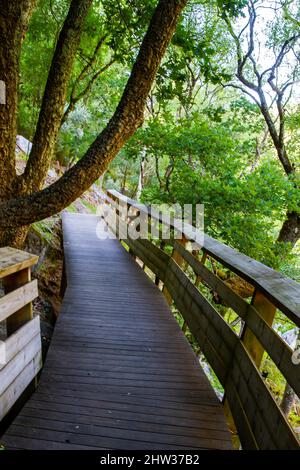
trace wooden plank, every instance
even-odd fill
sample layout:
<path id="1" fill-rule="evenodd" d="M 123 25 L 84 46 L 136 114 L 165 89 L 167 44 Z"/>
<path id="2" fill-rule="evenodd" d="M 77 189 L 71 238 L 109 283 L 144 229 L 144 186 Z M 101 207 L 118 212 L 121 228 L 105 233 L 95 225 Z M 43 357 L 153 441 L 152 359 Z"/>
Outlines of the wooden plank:
<path id="1" fill-rule="evenodd" d="M 216 442 L 220 448 L 228 448 L 228 443 L 226 443 L 227 431 L 220 431 L 213 429 L 196 429 L 184 427 L 172 426 L 164 424 L 164 426 L 148 423 L 127 421 L 110 417 L 101 419 L 101 426 L 99 426 L 99 419 L 95 416 L 87 416 L 76 413 L 72 414 L 59 411 L 36 409 L 31 410 L 26 407 L 22 416 L 22 420 L 17 419 L 16 423 L 20 424 L 30 422 L 38 427 L 49 424 L 48 429 L 51 429 L 51 421 L 58 421 L 59 424 L 53 423 L 56 429 L 71 429 L 72 425 L 75 430 L 79 428 L 81 433 L 91 433 L 95 436 L 121 438 L 125 437 L 137 440 L 142 439 L 149 443 L 171 444 L 176 446 L 189 445 L 197 448 L 200 439 L 207 448 L 215 448 Z"/>
<path id="2" fill-rule="evenodd" d="M 0 374 L 0 401 L 2 395 L 4 392 L 22 371 L 26 366 L 37 354 L 41 352 L 41 341 L 40 334 L 38 334 L 17 354 L 1 369 Z"/>
<path id="3" fill-rule="evenodd" d="M 10 335 L 17 330 L 28 321 L 30 321 L 33 317 L 32 303 L 28 303 L 19 309 L 14 313 L 7 317 L 6 326 L 7 334 Z M 11 292 L 31 282 L 31 272 L 30 268 L 25 268 L 8 276 L 3 279 L 3 284 L 4 290 L 6 294 Z"/>
<path id="4" fill-rule="evenodd" d="M 228 357 L 228 350 L 226 355 L 220 355 L 217 348 L 219 344 L 219 339 L 213 327 L 209 328 L 209 320 L 203 315 L 201 310 L 196 307 L 196 313 L 193 305 L 193 312 L 191 309 L 191 302 L 184 302 L 183 298 L 178 291 L 178 287 L 172 282 L 167 284 L 168 290 L 174 299 L 177 307 L 182 314 L 189 327 L 190 330 L 200 345 L 202 351 L 217 375 L 220 381 L 224 383 L 226 372 L 229 366 L 228 360 L 227 358 L 227 363 L 224 363 L 224 357 Z M 213 340 L 218 339 L 217 343 Z"/>
<path id="5" fill-rule="evenodd" d="M 244 319 L 246 315 L 249 306 L 248 302 L 247 302 L 236 293 L 226 284 L 211 271 L 200 261 L 190 252 L 181 245 L 174 239 L 174 246 L 176 249 L 193 270 L 197 276 L 203 282 L 214 291 L 218 293 L 222 300 L 224 302 L 236 312 L 240 316 Z"/>
<path id="6" fill-rule="evenodd" d="M 99 450 L 99 447 L 95 447 L 68 443 L 64 442 L 52 441 L 41 439 L 37 436 L 34 439 L 26 437 L 13 434 L 7 434 L 5 440 L 6 438 L 6 447 L 10 450 L 25 450 L 29 448 L 32 450 L 68 450 L 72 451 L 81 450 Z M 103 447 L 102 450 L 106 450 Z"/>
<path id="7" fill-rule="evenodd" d="M 136 440 L 132 439 L 129 435 L 127 439 L 126 433 L 121 437 L 101 436 L 90 433 L 81 433 L 80 429 L 75 429 L 70 426 L 64 426 L 57 422 L 54 423 L 50 421 L 47 428 L 47 422 L 38 421 L 36 417 L 36 426 L 33 426 L 28 419 L 26 424 L 23 418 L 22 424 L 12 424 L 7 434 L 10 439 L 14 436 L 28 438 L 26 449 L 31 449 L 36 446 L 36 440 L 45 440 L 59 443 L 62 449 L 73 449 L 73 445 L 78 445 L 92 447 L 99 449 L 134 450 L 142 449 L 143 450 L 162 450 L 191 449 L 191 446 L 178 445 L 155 442 L 148 442 L 141 437 Z M 224 449 L 224 443 L 222 447 Z M 199 449 L 200 447 L 195 447 Z"/>
<path id="8" fill-rule="evenodd" d="M 5 416 L 26 388 L 30 383 L 37 375 L 41 368 L 41 350 L 36 355 L 25 367 L 21 372 L 4 392 L 0 398 L 0 421 Z"/>
<path id="9" fill-rule="evenodd" d="M 33 281 L 10 292 L 4 296 L 0 298 L 0 322 L 5 320 L 11 315 L 16 312 L 24 306 L 33 301 L 38 295 L 38 289 L 37 280 L 33 280 Z"/>
<path id="10" fill-rule="evenodd" d="M 199 291 L 191 282 L 187 276 L 183 272 L 176 263 L 172 260 L 170 267 L 171 271 L 175 276 L 177 280 L 177 285 L 174 287 L 174 277 L 169 278 L 167 273 L 166 285 L 169 291 L 173 290 L 173 297 L 177 304 L 180 300 L 185 306 L 183 316 L 189 315 L 194 317 L 195 321 L 200 321 L 204 322 L 201 329 L 207 334 L 211 335 L 211 338 L 214 342 L 216 349 L 222 349 L 223 361 L 230 361 L 233 347 L 234 348 L 237 340 L 238 340 L 235 334 L 226 323 L 221 316 L 211 304 Z M 207 328 L 210 323 L 213 328 Z M 207 322 L 205 322 L 203 318 L 204 316 Z M 190 321 L 187 319 L 188 325 Z M 229 362 L 227 362 L 227 366 L 229 366 Z"/>
<path id="11" fill-rule="evenodd" d="M 214 414 L 207 411 L 202 406 L 201 413 L 197 415 L 186 411 L 182 414 L 178 413 L 175 417 L 172 409 L 168 414 L 165 409 L 161 410 L 150 406 L 142 407 L 137 404 L 137 408 L 134 412 L 129 406 L 124 403 L 112 402 L 88 399 L 83 402 L 82 398 L 78 398 L 74 393 L 73 396 L 56 394 L 55 398 L 51 394 L 51 390 L 42 394 L 40 393 L 38 399 L 32 400 L 28 404 L 26 409 L 51 410 L 78 416 L 109 418 L 127 420 L 134 423 L 139 422 L 160 425 L 168 425 L 180 431 L 182 425 L 189 430 L 196 429 L 215 429 L 220 430 L 220 426 L 218 420 Z M 223 432 L 228 433 L 227 429 L 224 425 Z M 177 426 L 179 417 L 181 426 Z"/>
<path id="12" fill-rule="evenodd" d="M 7 363 L 11 361 L 12 358 L 22 351 L 25 346 L 36 336 L 40 336 L 40 317 L 36 316 L 34 319 L 27 323 L 8 338 L 4 341 L 5 351 L 6 364 L 0 364 L 0 373 L 1 375 L 1 370 Z"/>
<path id="13" fill-rule="evenodd" d="M 300 288 L 299 283 L 270 268 L 255 260 L 219 242 L 205 235 L 205 240 L 204 247 L 208 254 L 212 255 L 215 259 L 219 261 L 241 277 L 260 290 L 271 302 L 291 319 L 295 323 L 300 327 Z"/>
<path id="14" fill-rule="evenodd" d="M 38 394 L 33 396 L 32 400 L 42 400 L 41 394 L 46 394 L 52 397 L 50 402 L 55 401 L 60 402 L 61 397 L 71 397 L 68 402 L 73 403 L 74 396 L 82 400 L 82 404 L 89 406 L 91 399 L 94 403 L 99 400 L 99 407 L 102 408 L 104 403 L 107 410 L 114 410 L 115 406 L 125 408 L 135 414 L 138 410 L 147 413 L 153 414 L 153 410 L 162 416 L 173 416 L 178 419 L 179 426 L 183 417 L 193 417 L 198 420 L 209 417 L 221 426 L 220 413 L 220 404 L 218 400 L 213 403 L 212 401 L 206 402 L 202 401 L 196 404 L 193 399 L 180 400 L 180 407 L 178 407 L 178 402 L 174 397 L 164 396 L 152 396 L 135 393 L 129 393 L 126 391 L 121 391 L 116 388 L 113 390 L 111 386 L 109 395 L 102 387 L 96 387 L 92 385 L 84 385 L 68 383 L 53 383 L 46 381 L 39 385 Z M 226 428 L 224 420 L 222 429 Z"/>
<path id="15" fill-rule="evenodd" d="M 248 329 L 247 320 L 242 333 L 242 340 L 247 350 L 250 354 L 254 361 L 259 368 L 263 357 L 264 349 L 260 341 L 260 335 L 258 339 L 249 327 Z M 259 314 L 260 316 L 271 329 L 272 326 L 276 311 L 276 307 L 260 292 L 256 290 L 252 299 L 252 305 Z"/>
<path id="16" fill-rule="evenodd" d="M 151 270 L 154 274 L 155 273 L 163 282 L 165 278 L 165 274 L 168 264 L 169 260 L 169 256 L 149 241 L 147 240 L 133 240 L 129 238 L 123 241 L 133 250 L 135 255 L 139 257 Z"/>
<path id="17" fill-rule="evenodd" d="M 38 256 L 22 251 L 9 247 L 0 248 L 0 278 L 3 278 L 16 272 L 34 265 L 38 262 Z"/>
<path id="18" fill-rule="evenodd" d="M 297 395 L 300 396 L 300 379 L 299 368 L 292 360 L 293 351 L 267 323 L 254 309 L 249 307 L 249 308 L 246 318 L 248 326 L 256 336 L 275 364 L 284 376 Z"/>
<path id="19" fill-rule="evenodd" d="M 259 450 L 259 445 L 256 440 L 254 434 L 243 405 L 238 392 L 233 382 L 229 377 L 226 384 L 226 398 L 229 404 L 231 413 L 234 418 L 234 423 L 239 431 L 239 439 L 241 443 L 243 449 L 250 450 Z"/>
<path id="20" fill-rule="evenodd" d="M 165 397 L 151 397 L 135 394 L 122 393 L 118 390 L 107 395 L 106 391 L 100 388 L 96 389 L 92 387 L 83 387 L 77 384 L 71 384 L 67 383 L 63 384 L 53 383 L 48 382 L 39 386 L 39 393 L 32 398 L 33 401 L 45 401 L 44 395 L 47 395 L 49 403 L 66 403 L 73 404 L 75 398 L 81 401 L 82 406 L 102 409 L 106 410 L 106 414 L 113 413 L 113 410 L 126 410 L 127 413 L 133 413 L 133 420 L 137 413 L 143 413 L 177 419 L 177 425 L 180 426 L 183 418 L 192 418 L 199 422 L 204 419 L 215 423 L 215 425 L 221 426 L 219 413 L 220 409 L 219 402 L 200 403 L 196 406 L 189 401 L 181 402 L 182 406 L 179 409 L 177 402 Z M 226 429 L 225 421 L 223 421 L 223 425 L 222 430 Z M 193 425 L 196 426 L 196 421 Z"/>
<path id="21" fill-rule="evenodd" d="M 244 345 L 240 342 L 235 350 L 235 360 L 232 365 L 230 372 L 230 377 L 233 381 L 235 385 L 256 439 L 259 445 L 260 449 L 292 449 L 299 450 L 299 442 L 291 428 L 287 420 L 279 408 L 271 393 L 267 387 L 253 361 L 249 354 L 246 350 Z"/>

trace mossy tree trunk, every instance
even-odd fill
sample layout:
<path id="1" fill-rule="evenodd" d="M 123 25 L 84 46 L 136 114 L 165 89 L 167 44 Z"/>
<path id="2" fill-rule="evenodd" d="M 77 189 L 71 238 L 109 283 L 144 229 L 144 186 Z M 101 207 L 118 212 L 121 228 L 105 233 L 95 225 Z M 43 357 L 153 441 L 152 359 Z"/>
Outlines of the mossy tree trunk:
<path id="1" fill-rule="evenodd" d="M 0 174 L 1 178 L 0 191 L 0 201 L 4 201 L 13 196 L 15 191 L 15 186 L 17 177 L 15 167 L 15 151 L 17 127 L 18 90 L 19 82 L 19 63 L 22 41 L 26 32 L 31 14 L 35 5 L 35 1 L 31 0 L 21 0 L 17 1 L 7 0 L 2 0 L 0 6 L 0 79 L 5 83 L 5 103 L 0 104 Z"/>
<path id="2" fill-rule="evenodd" d="M 61 32 L 53 58 L 45 91 L 31 153 L 24 174 L 16 178 L 14 156 L 16 131 L 17 93 L 17 78 L 19 71 L 19 59 L 21 44 L 21 38 L 17 44 L 13 31 L 13 25 L 16 21 L 20 23 L 19 31 L 24 31 L 35 1 L 5 0 L 1 4 L 0 14 L 1 38 L 5 36 L 5 42 L 0 41 L 0 78 L 8 84 L 9 92 L 9 104 L 1 109 L 2 116 L 5 116 L 10 105 L 11 122 L 0 135 L 1 161 L 2 159 L 1 178 L 5 180 L 4 184 L 5 190 L 0 202 L 0 244 L 20 245 L 27 227 L 32 223 L 50 216 L 64 209 L 92 185 L 103 173 L 110 162 L 143 122 L 145 105 L 159 66 L 174 32 L 180 14 L 188 0 L 160 0 L 155 10 L 142 44 L 137 58 L 117 109 L 106 127 L 92 144 L 83 157 L 56 182 L 47 188 L 41 189 L 51 162 L 52 153 L 62 120 L 68 84 L 75 55 L 86 15 L 93 0 L 72 0 L 68 14 Z M 20 11 L 20 4 L 26 9 L 26 15 Z M 9 118 L 5 117 L 0 121 L 1 125 Z M 11 32 L 6 38 L 6 27 Z M 7 55 L 7 49 L 12 49 L 12 53 Z M 8 10 L 13 10 L 13 19 Z M 5 27 L 7 21 L 11 24 Z"/>

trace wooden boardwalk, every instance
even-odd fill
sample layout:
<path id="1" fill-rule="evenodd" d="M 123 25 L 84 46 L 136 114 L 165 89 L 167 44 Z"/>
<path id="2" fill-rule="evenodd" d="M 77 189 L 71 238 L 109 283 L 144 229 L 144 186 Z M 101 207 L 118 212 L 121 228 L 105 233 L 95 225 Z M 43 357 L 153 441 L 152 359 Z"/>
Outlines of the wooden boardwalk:
<path id="1" fill-rule="evenodd" d="M 117 240 L 100 241 L 96 236 L 97 216 L 71 214 L 66 213 L 63 218 L 63 227 L 68 286 L 38 388 L 0 440 L 9 449 L 127 449 L 153 449 L 231 449 L 231 443 L 221 406 L 161 293 L 137 265 Z"/>

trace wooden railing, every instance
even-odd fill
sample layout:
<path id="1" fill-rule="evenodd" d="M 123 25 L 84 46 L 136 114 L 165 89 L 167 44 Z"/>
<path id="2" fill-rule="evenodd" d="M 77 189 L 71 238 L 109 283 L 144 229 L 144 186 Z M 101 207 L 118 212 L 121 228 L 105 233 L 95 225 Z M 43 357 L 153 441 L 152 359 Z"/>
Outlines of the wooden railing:
<path id="1" fill-rule="evenodd" d="M 38 295 L 37 280 L 31 280 L 31 266 L 38 262 L 38 257 L 28 253 L 11 248 L 0 248 L 0 278 L 4 295 L 0 296 L 0 324 L 1 328 L 0 347 L 0 422 L 9 411 L 24 391 L 34 380 L 41 368 L 42 354 L 39 316 L 33 318 L 32 307 L 31 303 Z"/>
<path id="2" fill-rule="evenodd" d="M 184 330 L 188 327 L 225 390 L 224 405 L 237 430 L 241 444 L 244 449 L 299 449 L 299 442 L 262 375 L 260 367 L 265 350 L 273 362 L 297 395 L 300 396 L 300 366 L 294 357 L 295 353 L 282 339 L 271 326 L 277 309 L 289 318 L 296 326 L 300 327 L 300 287 L 298 283 L 206 235 L 202 246 L 191 252 L 189 248 L 189 241 L 195 241 L 195 230 L 185 224 L 181 240 L 174 239 L 155 241 L 148 239 L 133 239 L 128 237 L 123 241 L 142 266 L 146 266 L 156 284 L 161 288 L 169 303 L 173 303 L 184 318 Z M 116 217 L 117 223 L 116 237 L 119 230 L 134 223 L 134 219 L 138 216 L 150 217 L 150 210 L 117 192 L 112 190 L 103 195 L 106 211 L 103 217 L 112 231 Z M 216 265 L 222 265 L 233 274 L 234 279 L 243 279 L 250 291 L 251 301 L 243 299 L 230 284 L 220 278 Z M 212 299 L 218 297 L 218 302 L 231 308 L 237 315 L 240 320 L 241 328 L 238 333 L 225 320 Z M 165 220 L 163 214 L 151 212 L 158 223 L 164 224 Z M 175 218 L 171 222 L 171 228 L 177 227 L 178 222 Z M 118 206 L 126 209 L 129 215 L 124 217 L 123 210 L 118 210 Z"/>

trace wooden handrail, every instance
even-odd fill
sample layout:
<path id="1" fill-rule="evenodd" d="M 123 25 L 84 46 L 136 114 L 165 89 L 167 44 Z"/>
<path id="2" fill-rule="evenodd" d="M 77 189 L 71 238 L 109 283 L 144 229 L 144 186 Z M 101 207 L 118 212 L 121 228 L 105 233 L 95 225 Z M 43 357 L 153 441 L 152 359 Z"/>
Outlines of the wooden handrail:
<path id="1" fill-rule="evenodd" d="M 6 336 L 1 342 L 0 371 L 0 421 L 4 418 L 21 395 L 33 382 L 41 368 L 42 353 L 39 315 L 33 319 L 32 302 L 38 295 L 37 280 L 31 280 L 31 267 L 39 261 L 37 256 L 10 247 L 0 248 L 0 276 L 4 290 L 4 295 L 0 299 L 0 323 L 6 322 Z"/>
<path id="2" fill-rule="evenodd" d="M 203 250 L 215 259 L 265 294 L 273 304 L 290 318 L 296 325 L 300 327 L 300 288 L 299 283 L 247 256 L 209 236 L 204 234 Z M 112 200 L 124 203 L 129 207 L 133 207 L 149 216 L 151 216 L 162 224 L 169 222 L 169 219 L 159 212 L 151 212 L 150 208 L 132 199 L 128 198 L 115 190 L 107 190 L 107 194 Z M 187 240 L 196 241 L 195 232 L 198 230 L 186 223 L 181 231 Z M 178 228 L 182 226 L 181 222 L 171 217 L 170 222 L 171 228 Z"/>
<path id="3" fill-rule="evenodd" d="M 271 326 L 277 307 L 300 327 L 299 305 L 300 291 L 299 284 L 256 261 L 209 237 L 205 237 L 201 258 L 188 250 L 187 240 L 192 240 L 194 228 L 184 226 L 182 240 L 163 240 L 160 247 L 148 239 L 133 239 L 129 237 L 122 241 L 129 247 L 130 252 L 154 273 L 155 284 L 161 285 L 169 303 L 174 302 L 199 345 L 201 350 L 215 372 L 225 391 L 226 398 L 243 447 L 250 449 L 300 449 L 298 440 L 267 386 L 259 370 L 263 352 L 265 350 L 298 396 L 300 396 L 300 366 L 293 361 L 293 352 Z M 102 197 L 109 213 L 105 219 L 110 229 L 114 229 L 111 216 L 116 217 L 120 225 L 131 225 L 134 221 L 134 216 L 124 219 L 122 211 L 116 211 L 118 203 L 134 208 L 136 217 L 142 212 L 149 217 L 152 212 L 135 201 L 128 199 L 116 191 L 109 191 Z M 250 304 L 242 298 L 211 270 L 205 264 L 207 256 L 218 261 L 253 286 L 253 296 Z M 219 296 L 225 304 L 235 311 L 244 324 L 241 335 L 237 334 L 224 319 L 213 304 L 198 287 L 200 282 Z M 173 218 L 170 225 L 176 228 L 181 224 Z M 166 222 L 163 216 L 156 214 L 157 220 L 162 223 Z M 189 270 L 194 273 L 196 281 L 191 280 Z"/>

